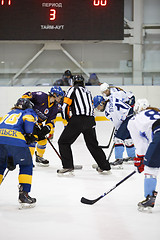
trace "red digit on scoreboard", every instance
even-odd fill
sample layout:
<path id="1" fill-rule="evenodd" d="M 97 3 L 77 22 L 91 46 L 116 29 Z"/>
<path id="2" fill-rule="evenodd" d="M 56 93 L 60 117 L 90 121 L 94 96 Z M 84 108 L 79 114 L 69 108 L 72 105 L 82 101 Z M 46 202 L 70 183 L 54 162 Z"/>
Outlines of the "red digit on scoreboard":
<path id="1" fill-rule="evenodd" d="M 10 7 L 11 3 L 11 0 L 1 0 L 1 5 L 9 5 Z"/>
<path id="2" fill-rule="evenodd" d="M 94 6 L 103 6 L 103 7 L 107 5 L 107 0 L 94 0 L 93 3 Z"/>
<path id="3" fill-rule="evenodd" d="M 50 20 L 53 21 L 56 19 L 56 10 L 54 9 L 50 9 Z"/>

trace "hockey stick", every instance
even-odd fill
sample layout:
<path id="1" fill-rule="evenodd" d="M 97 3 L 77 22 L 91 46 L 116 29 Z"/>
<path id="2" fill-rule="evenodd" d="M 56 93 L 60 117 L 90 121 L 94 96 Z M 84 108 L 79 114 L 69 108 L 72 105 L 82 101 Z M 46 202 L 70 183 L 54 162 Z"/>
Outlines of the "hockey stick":
<path id="1" fill-rule="evenodd" d="M 133 172 L 128 175 L 123 179 L 119 182 L 107 192 L 102 195 L 99 197 L 93 200 L 87 199 L 83 197 L 81 199 L 81 203 L 85 204 L 92 205 L 108 194 L 122 183 L 132 176 L 132 175 L 136 173 L 136 170 L 133 171 Z"/>
<path id="2" fill-rule="evenodd" d="M 108 145 L 104 146 L 99 146 L 102 148 L 109 148 L 111 142 L 114 132 L 115 128 L 113 128 L 110 138 Z"/>
<path id="3" fill-rule="evenodd" d="M 9 171 L 9 169 L 8 169 L 3 177 L 2 181 L 0 185 L 1 185 L 4 180 L 6 177 Z"/>
<path id="4" fill-rule="evenodd" d="M 56 153 L 61 160 L 62 160 L 62 159 L 59 153 L 53 145 L 49 138 L 47 138 L 47 139 L 49 143 Z M 82 169 L 83 166 L 81 165 L 74 165 L 74 169 L 78 169 L 76 170 L 81 169 Z"/>
<path id="5" fill-rule="evenodd" d="M 115 146 L 115 145 L 114 143 L 111 149 L 107 160 L 109 161 L 112 154 L 113 150 Z"/>

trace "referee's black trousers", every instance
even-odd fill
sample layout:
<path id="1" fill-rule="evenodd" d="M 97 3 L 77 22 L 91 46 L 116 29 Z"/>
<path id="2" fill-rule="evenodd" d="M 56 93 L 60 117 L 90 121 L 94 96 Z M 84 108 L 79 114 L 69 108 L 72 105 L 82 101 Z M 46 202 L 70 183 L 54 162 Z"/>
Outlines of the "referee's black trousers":
<path id="1" fill-rule="evenodd" d="M 61 155 L 63 168 L 74 168 L 73 157 L 72 153 L 71 146 L 82 132 L 86 145 L 91 154 L 98 165 L 102 170 L 108 170 L 110 169 L 110 165 L 106 158 L 104 151 L 98 145 L 97 137 L 96 136 L 95 125 L 96 125 L 94 117 L 90 116 L 84 116 L 80 115 L 82 116 L 72 116 L 68 123 L 68 124 L 62 133 L 58 141 L 60 154 Z"/>

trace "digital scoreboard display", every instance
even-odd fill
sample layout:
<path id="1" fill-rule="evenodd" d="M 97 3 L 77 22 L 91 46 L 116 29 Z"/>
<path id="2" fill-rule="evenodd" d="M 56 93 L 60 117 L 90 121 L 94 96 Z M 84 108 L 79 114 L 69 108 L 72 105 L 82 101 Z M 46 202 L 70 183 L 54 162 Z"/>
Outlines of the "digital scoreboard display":
<path id="1" fill-rule="evenodd" d="M 124 0 L 45 0 L 0 0 L 0 40 L 123 40 L 124 30 Z"/>

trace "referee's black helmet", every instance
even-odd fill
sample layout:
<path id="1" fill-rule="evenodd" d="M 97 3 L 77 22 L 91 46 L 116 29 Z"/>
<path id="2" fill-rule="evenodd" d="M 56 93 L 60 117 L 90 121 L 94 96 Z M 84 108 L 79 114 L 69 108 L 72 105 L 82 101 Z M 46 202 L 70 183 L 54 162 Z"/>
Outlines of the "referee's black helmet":
<path id="1" fill-rule="evenodd" d="M 84 87 L 85 85 L 85 81 L 83 76 L 81 75 L 75 75 L 75 77 L 74 75 L 72 80 L 73 82 L 73 86 L 77 85 L 82 86 Z"/>

